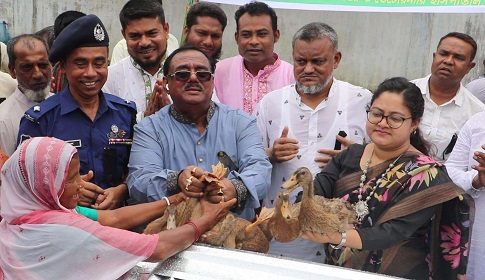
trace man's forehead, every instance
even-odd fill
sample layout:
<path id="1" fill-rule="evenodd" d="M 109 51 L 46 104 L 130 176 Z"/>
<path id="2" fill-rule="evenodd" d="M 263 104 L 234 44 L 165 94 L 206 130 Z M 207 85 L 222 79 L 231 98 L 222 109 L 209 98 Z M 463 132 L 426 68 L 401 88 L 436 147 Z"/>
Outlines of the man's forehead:
<path id="1" fill-rule="evenodd" d="M 19 52 L 30 53 L 28 52 L 32 52 L 38 48 L 42 48 L 47 54 L 47 51 L 43 42 L 36 38 L 30 37 L 24 37 L 15 43 L 14 48 L 13 48 L 15 53 Z"/>
<path id="2" fill-rule="evenodd" d="M 87 58 L 96 59 L 100 59 L 105 58 L 105 60 L 108 56 L 108 49 L 109 48 L 101 46 L 103 47 L 82 47 L 76 48 L 71 51 L 71 53 L 69 53 L 68 58 L 75 59 L 89 59 Z"/>
<path id="3" fill-rule="evenodd" d="M 152 26 L 146 26 L 146 22 L 148 21 L 152 21 L 157 23 L 163 26 L 163 25 L 160 21 L 158 16 L 156 17 L 143 17 L 135 19 L 130 20 L 127 22 L 126 29 L 131 28 L 143 28 L 148 29 L 146 28 L 152 29 Z"/>
<path id="4" fill-rule="evenodd" d="M 193 67 L 197 69 L 203 68 L 210 69 L 210 63 L 206 56 L 202 53 L 198 51 L 192 50 L 182 52 L 178 53 L 172 58 L 171 67 L 173 69 L 188 68 Z"/>
<path id="5" fill-rule="evenodd" d="M 256 15 L 251 15 L 248 13 L 244 13 L 239 19 L 238 26 L 239 24 L 239 29 L 253 28 L 256 26 L 258 30 L 264 30 L 262 29 L 272 30 L 272 21 L 270 16 L 266 14 Z"/>

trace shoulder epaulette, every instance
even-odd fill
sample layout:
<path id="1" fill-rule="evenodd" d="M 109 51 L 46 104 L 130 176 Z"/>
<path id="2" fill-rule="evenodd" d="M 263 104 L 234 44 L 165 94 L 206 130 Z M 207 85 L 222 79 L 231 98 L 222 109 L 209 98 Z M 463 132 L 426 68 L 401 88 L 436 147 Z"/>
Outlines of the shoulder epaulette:
<path id="1" fill-rule="evenodd" d="M 59 105 L 60 101 L 59 95 L 55 94 L 38 104 L 33 106 L 26 111 L 24 115 L 25 118 L 30 121 L 38 123 L 38 120 L 45 114 Z"/>
<path id="2" fill-rule="evenodd" d="M 126 106 L 136 111 L 136 105 L 134 101 L 126 100 L 128 99 L 123 99 L 117 96 L 111 94 L 105 93 L 105 98 L 111 102 L 117 104 Z"/>

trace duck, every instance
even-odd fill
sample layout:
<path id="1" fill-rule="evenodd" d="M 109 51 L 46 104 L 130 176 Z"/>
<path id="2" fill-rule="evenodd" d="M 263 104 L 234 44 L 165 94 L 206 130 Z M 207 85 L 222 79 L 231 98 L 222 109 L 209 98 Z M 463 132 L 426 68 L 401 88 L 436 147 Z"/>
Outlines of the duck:
<path id="1" fill-rule="evenodd" d="M 335 232 L 343 232 L 350 228 L 350 224 L 354 224 L 358 223 L 355 213 L 350 203 L 344 201 L 339 198 L 329 199 L 322 196 L 314 196 L 313 176 L 310 170 L 304 166 L 296 170 L 292 175 L 282 186 L 288 193 L 301 186 L 303 189 L 303 194 L 299 207 L 298 220 L 301 232 L 311 231 L 320 233 Z"/>
<path id="2" fill-rule="evenodd" d="M 269 240 L 275 239 L 280 242 L 285 243 L 291 242 L 300 236 L 300 228 L 298 220 L 299 210 L 300 212 L 299 204 L 296 206 L 291 204 L 289 200 L 289 192 L 279 192 L 275 200 L 275 208 L 269 208 L 263 207 L 255 222 L 251 224 L 246 228 L 246 232 L 252 230 L 255 226 L 259 226 L 267 236 Z"/>
<path id="3" fill-rule="evenodd" d="M 269 251 L 269 241 L 262 229 L 257 227 L 249 231 L 244 231 L 251 223 L 244 219 L 236 217 L 229 213 L 210 230 L 202 235 L 199 241 L 200 242 L 216 246 L 265 253 Z M 168 207 L 163 216 L 155 220 L 148 224 L 144 231 L 145 234 L 153 234 L 165 230 L 169 227 L 169 220 L 171 225 L 175 224 L 178 227 L 183 225 L 187 221 L 199 218 L 202 214 L 202 208 L 197 198 L 189 198 L 172 208 Z M 213 172 L 206 172 L 198 179 L 201 181 L 206 181 L 211 184 L 218 184 L 220 179 L 226 174 L 227 170 L 222 163 L 212 166 Z"/>
<path id="4" fill-rule="evenodd" d="M 268 227 L 273 237 L 278 241 L 284 243 L 290 242 L 294 240 L 299 237 L 300 233 L 300 226 L 298 218 L 300 211 L 300 205 L 292 205 L 289 200 L 289 192 L 280 192 L 275 200 L 275 210 L 273 218 L 268 222 Z"/>

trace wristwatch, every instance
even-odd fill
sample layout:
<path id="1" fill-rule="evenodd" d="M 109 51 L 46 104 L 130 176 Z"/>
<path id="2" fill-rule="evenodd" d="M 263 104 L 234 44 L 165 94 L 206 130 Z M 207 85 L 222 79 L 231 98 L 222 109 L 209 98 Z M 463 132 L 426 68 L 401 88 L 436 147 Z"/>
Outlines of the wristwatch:
<path id="1" fill-rule="evenodd" d="M 346 244 L 347 238 L 347 233 L 345 232 L 342 233 L 342 238 L 339 244 L 338 245 L 334 245 L 330 244 L 330 246 L 334 249 L 340 249 Z"/>

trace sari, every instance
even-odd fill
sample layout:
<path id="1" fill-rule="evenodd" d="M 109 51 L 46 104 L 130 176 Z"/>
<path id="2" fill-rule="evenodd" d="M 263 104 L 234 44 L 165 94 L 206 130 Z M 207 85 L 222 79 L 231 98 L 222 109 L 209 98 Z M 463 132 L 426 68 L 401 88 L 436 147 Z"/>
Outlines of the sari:
<path id="1" fill-rule="evenodd" d="M 66 208 L 58 201 L 63 192 L 71 160 L 76 151 L 73 146 L 55 138 L 37 137 L 24 142 L 2 167 L 2 180 L 0 212 L 3 219 L 0 223 L 0 279 L 117 279 L 139 262 L 149 257 L 154 251 L 158 241 L 158 235 L 144 235 L 104 226 L 79 214 L 75 210 Z"/>
<path id="2" fill-rule="evenodd" d="M 382 178 L 368 204 L 370 212 L 356 228 L 362 240 L 362 250 L 343 247 L 340 251 L 327 246 L 327 263 L 361 270 L 401 277 L 419 279 L 465 279 L 467 262 L 468 249 L 474 212 L 474 206 L 472 198 L 452 182 L 443 166 L 425 155 L 413 152 L 406 152 L 398 158 L 390 160 L 369 168 L 362 195 L 365 200 L 378 180 Z M 315 178 L 315 193 L 330 198 L 340 198 L 353 204 L 358 201 L 359 185 L 363 173 L 360 167 L 360 162 L 365 146 L 354 144 L 334 158 Z M 392 162 L 395 167 L 389 167 Z"/>

